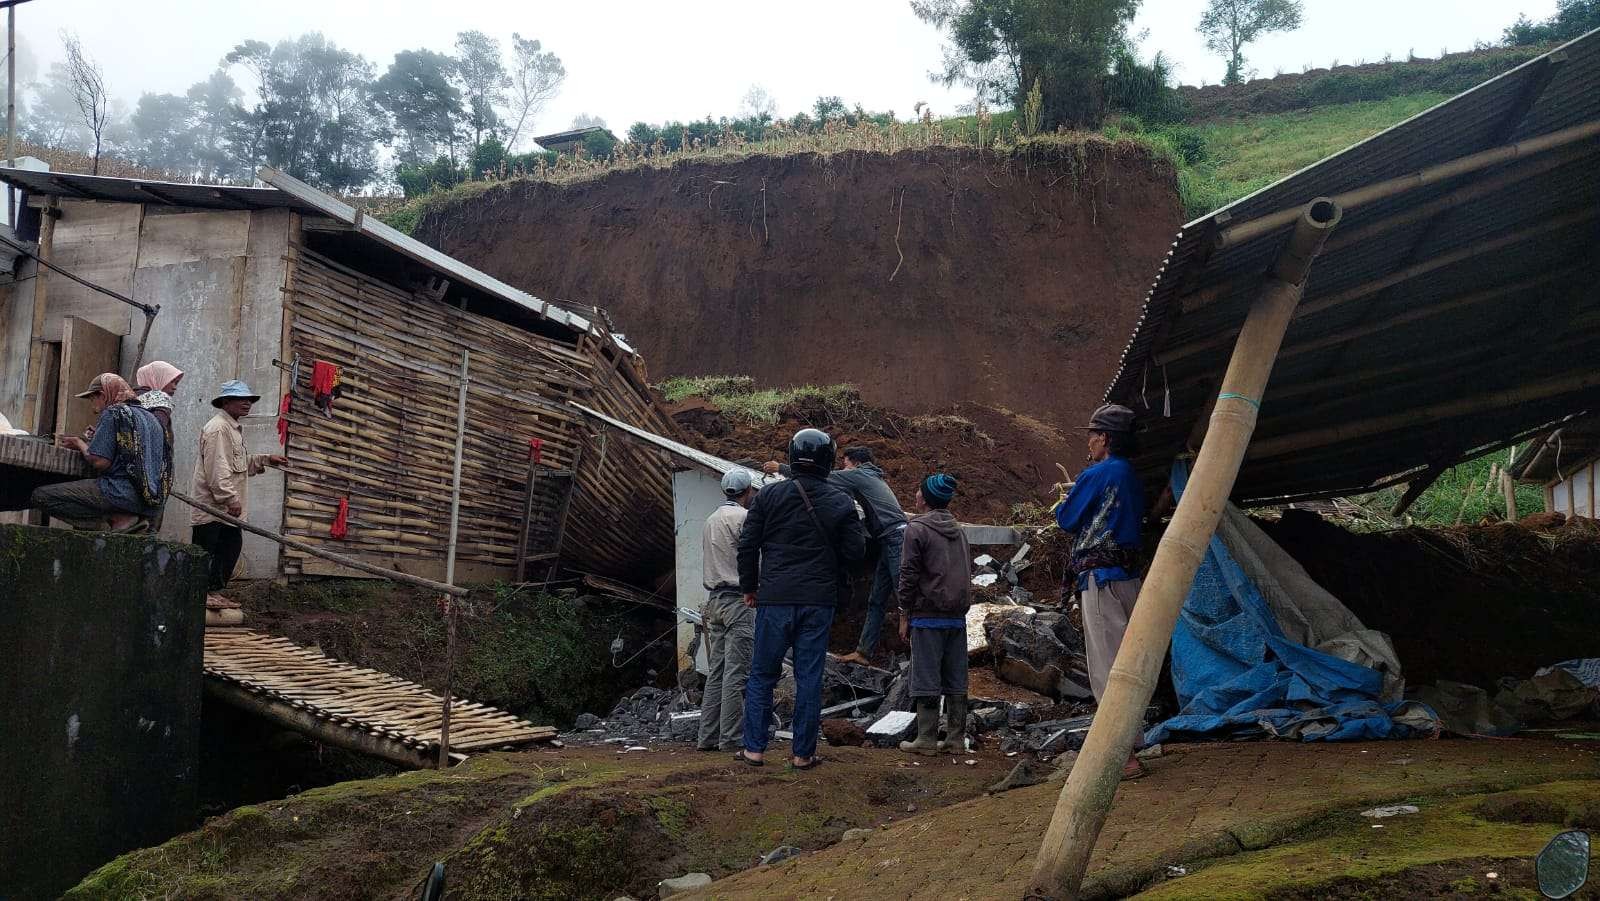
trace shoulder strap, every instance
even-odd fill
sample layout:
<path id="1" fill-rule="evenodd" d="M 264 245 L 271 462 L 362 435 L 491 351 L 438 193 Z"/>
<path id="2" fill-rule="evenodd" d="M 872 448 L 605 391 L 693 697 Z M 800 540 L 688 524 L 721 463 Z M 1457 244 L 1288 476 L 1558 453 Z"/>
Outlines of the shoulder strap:
<path id="1" fill-rule="evenodd" d="M 798 479 L 791 479 L 800 494 L 806 511 L 818 533 L 824 545 L 828 550 L 836 565 L 838 564 L 838 558 L 837 551 L 817 516 L 812 502 L 807 491 Z"/>

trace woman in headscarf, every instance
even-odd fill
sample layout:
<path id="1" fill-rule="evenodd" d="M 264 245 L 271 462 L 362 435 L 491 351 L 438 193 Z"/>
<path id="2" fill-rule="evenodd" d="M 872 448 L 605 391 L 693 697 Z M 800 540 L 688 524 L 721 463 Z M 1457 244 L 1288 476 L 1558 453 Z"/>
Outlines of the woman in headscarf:
<path id="1" fill-rule="evenodd" d="M 184 373 L 166 361 L 154 361 L 139 368 L 136 373 L 136 391 L 143 406 L 154 413 L 161 421 L 170 442 L 171 436 L 171 413 L 173 407 L 171 397 L 176 391 Z"/>
<path id="2" fill-rule="evenodd" d="M 171 459 L 166 431 L 155 415 L 138 404 L 132 388 L 116 373 L 104 373 L 92 380 L 87 390 L 75 396 L 90 400 L 98 417 L 91 441 L 71 435 L 60 438 L 61 445 L 78 451 L 100 475 L 94 478 L 39 487 L 31 496 L 30 505 L 80 528 L 108 528 L 119 531 L 142 531 L 161 507 L 171 486 Z"/>

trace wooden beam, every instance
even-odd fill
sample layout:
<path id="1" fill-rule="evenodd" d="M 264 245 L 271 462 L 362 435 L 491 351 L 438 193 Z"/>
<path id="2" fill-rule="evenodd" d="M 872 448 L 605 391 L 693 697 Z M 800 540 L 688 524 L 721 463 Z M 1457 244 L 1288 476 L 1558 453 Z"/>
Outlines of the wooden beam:
<path id="1" fill-rule="evenodd" d="M 42 214 L 43 220 L 37 254 L 28 253 L 39 265 L 34 279 L 33 304 L 29 339 L 25 387 L 21 413 L 23 420 L 22 428 L 30 432 L 36 431 L 40 419 L 41 387 L 44 381 L 43 368 L 44 351 L 40 345 L 47 316 L 48 298 L 48 273 L 52 268 L 48 261 L 52 253 L 55 224 L 59 215 L 58 198 L 52 196 Z"/>
<path id="2" fill-rule="evenodd" d="M 1442 460 L 1431 464 L 1422 472 L 1410 481 L 1407 488 L 1391 512 L 1391 517 L 1398 520 L 1442 474 L 1448 470 L 1449 464 Z"/>

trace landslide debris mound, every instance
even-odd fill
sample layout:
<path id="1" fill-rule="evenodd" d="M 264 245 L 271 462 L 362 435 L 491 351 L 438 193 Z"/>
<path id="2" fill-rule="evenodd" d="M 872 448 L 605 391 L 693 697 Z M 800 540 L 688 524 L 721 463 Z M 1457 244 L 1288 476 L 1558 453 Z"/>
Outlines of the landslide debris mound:
<path id="1" fill-rule="evenodd" d="M 968 403 L 1019 411 L 1063 428 L 1079 425 L 1099 402 L 1182 213 L 1172 167 L 1137 144 L 1090 139 L 1034 142 L 1011 154 L 935 148 L 889 154 L 858 151 L 682 161 L 668 167 L 621 170 L 574 184 L 514 180 L 454 202 L 432 202 L 417 225 L 417 237 L 516 286 L 568 305 L 599 305 L 649 362 L 652 378 L 739 372 L 771 385 L 852 383 L 866 401 L 913 413 Z"/>
<path id="2" fill-rule="evenodd" d="M 869 405 L 853 387 L 837 386 L 793 392 L 793 398 L 772 408 L 768 415 L 755 419 L 732 404 L 740 397 L 688 396 L 667 404 L 667 409 L 695 446 L 723 458 L 756 466 L 768 460 L 786 461 L 788 442 L 797 430 L 809 427 L 823 428 L 835 438 L 840 450 L 857 444 L 869 447 L 901 504 L 910 510 L 922 478 L 939 470 L 957 476 L 959 487 L 955 508 L 962 519 L 973 522 L 1012 523 L 1024 517 L 1035 519 L 1056 499 L 1049 488 L 1062 477 L 1044 458 L 1066 460 L 1065 454 L 1079 451 L 1060 431 L 1035 419 L 1006 410 L 966 404 L 914 415 Z M 1071 469 L 1081 468 L 1081 461 L 1073 461 Z"/>

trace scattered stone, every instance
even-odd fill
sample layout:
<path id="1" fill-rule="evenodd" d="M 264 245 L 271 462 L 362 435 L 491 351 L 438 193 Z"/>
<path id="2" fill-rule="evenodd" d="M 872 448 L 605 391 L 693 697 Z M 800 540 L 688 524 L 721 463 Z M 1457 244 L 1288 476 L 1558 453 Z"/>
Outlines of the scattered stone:
<path id="1" fill-rule="evenodd" d="M 1373 808 L 1362 812 L 1361 816 L 1372 818 L 1386 818 L 1401 815 L 1418 814 L 1419 808 L 1413 805 L 1390 805 Z"/>
<path id="2" fill-rule="evenodd" d="M 660 898 L 665 899 L 674 895 L 707 887 L 713 882 L 710 875 L 703 873 L 689 873 L 684 876 L 661 880 L 658 884 L 658 894 Z"/>
<path id="3" fill-rule="evenodd" d="M 841 842 L 869 838 L 876 830 L 869 828 L 852 828 L 844 832 L 841 838 Z"/>
<path id="4" fill-rule="evenodd" d="M 985 626 L 995 661 L 995 672 L 1003 680 L 1055 699 L 1087 699 L 1093 696 L 1088 687 L 1082 634 L 1067 615 L 1046 611 L 1032 611 L 1028 608 L 1001 608 L 989 616 Z"/>
<path id="5" fill-rule="evenodd" d="M 1050 773 L 1050 767 L 1031 758 L 1025 758 L 1016 764 L 1006 776 L 986 789 L 986 793 L 995 794 L 1044 782 Z"/>
<path id="6" fill-rule="evenodd" d="M 693 741 L 697 739 L 701 720 L 701 714 L 699 710 L 668 714 L 667 738 L 678 741 Z"/>
<path id="7" fill-rule="evenodd" d="M 1157 743 L 1136 752 L 1135 757 L 1141 760 L 1147 760 L 1160 758 L 1163 752 L 1161 744 Z"/>
<path id="8" fill-rule="evenodd" d="M 848 719 L 823 719 L 821 723 L 821 732 L 828 744 L 832 746 L 859 746 L 867 740 L 867 733 L 861 726 Z"/>
<path id="9" fill-rule="evenodd" d="M 895 673 L 885 691 L 883 701 L 879 708 L 879 713 L 886 713 L 896 711 L 910 711 L 913 707 L 913 701 L 911 695 L 909 671 L 909 661 Z"/>
<path id="10" fill-rule="evenodd" d="M 786 845 L 782 845 L 768 852 L 760 858 L 759 865 L 766 866 L 781 862 L 801 855 L 803 851 L 797 847 Z"/>

